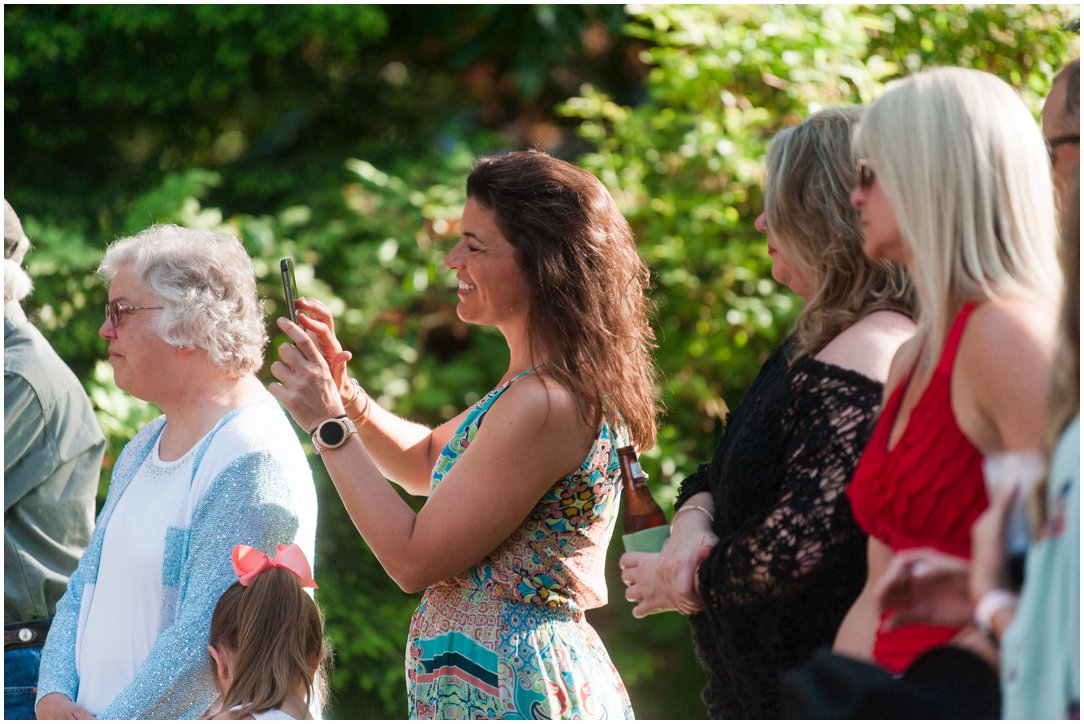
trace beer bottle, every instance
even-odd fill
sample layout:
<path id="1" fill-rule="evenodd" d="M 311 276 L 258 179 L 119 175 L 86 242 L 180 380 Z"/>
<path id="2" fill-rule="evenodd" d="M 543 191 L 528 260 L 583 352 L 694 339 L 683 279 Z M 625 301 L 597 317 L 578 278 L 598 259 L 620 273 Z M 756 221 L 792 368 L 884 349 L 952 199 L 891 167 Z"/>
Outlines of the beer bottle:
<path id="1" fill-rule="evenodd" d="M 647 486 L 647 475 L 643 472 L 635 447 L 631 444 L 616 448 L 621 472 L 625 501 L 625 509 L 623 521 L 624 534 L 629 534 L 648 529 L 667 525 L 667 518 L 652 496 Z"/>

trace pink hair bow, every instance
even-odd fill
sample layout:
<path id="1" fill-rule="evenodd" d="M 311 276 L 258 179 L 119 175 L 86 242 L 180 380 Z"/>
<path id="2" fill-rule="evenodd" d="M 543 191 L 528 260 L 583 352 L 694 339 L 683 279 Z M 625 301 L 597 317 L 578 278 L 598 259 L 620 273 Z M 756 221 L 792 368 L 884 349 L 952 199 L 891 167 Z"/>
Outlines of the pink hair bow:
<path id="1" fill-rule="evenodd" d="M 295 543 L 290 545 L 278 544 L 274 558 L 268 556 L 258 549 L 245 545 L 236 545 L 232 552 L 233 567 L 240 583 L 247 587 L 257 575 L 273 567 L 283 568 L 291 572 L 299 581 L 302 587 L 319 588 L 313 578 L 311 569 L 302 549 Z"/>

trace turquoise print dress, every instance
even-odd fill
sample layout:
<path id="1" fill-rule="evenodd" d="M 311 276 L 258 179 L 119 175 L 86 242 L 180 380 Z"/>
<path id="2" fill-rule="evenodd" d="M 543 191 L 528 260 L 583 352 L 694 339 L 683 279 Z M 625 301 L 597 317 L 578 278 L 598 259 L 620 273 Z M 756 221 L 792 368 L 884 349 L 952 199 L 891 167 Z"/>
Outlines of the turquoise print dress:
<path id="1" fill-rule="evenodd" d="M 607 545 L 614 527 L 619 501 L 619 470 L 608 427 L 603 424 L 588 456 L 576 471 L 554 484 L 512 535 L 480 563 L 458 576 L 428 587 L 411 621 L 406 657 L 409 717 L 419 719 L 556 718 L 631 719 L 633 714 L 626 690 L 601 640 L 585 619 L 583 611 L 606 604 L 604 568 Z M 435 490 L 474 438 L 491 404 L 521 375 L 488 393 L 471 411 L 435 463 L 430 490 Z"/>

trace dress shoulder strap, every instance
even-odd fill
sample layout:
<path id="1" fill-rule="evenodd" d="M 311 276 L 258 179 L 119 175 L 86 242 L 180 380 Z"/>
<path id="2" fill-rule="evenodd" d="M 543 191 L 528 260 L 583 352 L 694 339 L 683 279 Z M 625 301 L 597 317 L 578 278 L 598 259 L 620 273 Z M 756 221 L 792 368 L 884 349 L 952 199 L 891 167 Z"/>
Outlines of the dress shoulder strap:
<path id="1" fill-rule="evenodd" d="M 526 376 L 533 373 L 547 363 L 542 363 L 521 372 L 514 377 L 490 391 L 485 397 L 476 404 L 476 410 L 480 412 L 486 411 L 502 393 L 508 389 L 513 383 Z"/>

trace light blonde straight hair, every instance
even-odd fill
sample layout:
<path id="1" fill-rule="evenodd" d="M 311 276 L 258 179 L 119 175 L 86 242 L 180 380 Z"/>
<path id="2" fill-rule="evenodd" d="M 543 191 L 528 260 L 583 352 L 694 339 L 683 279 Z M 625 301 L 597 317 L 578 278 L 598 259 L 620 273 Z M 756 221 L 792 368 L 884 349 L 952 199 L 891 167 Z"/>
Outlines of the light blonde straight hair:
<path id="1" fill-rule="evenodd" d="M 855 135 L 855 153 L 870 165 L 889 200 L 904 240 L 913 251 L 912 276 L 919 299 L 918 334 L 925 334 L 929 352 L 936 355 L 942 348 L 956 312 L 966 302 L 1008 297 L 1033 298 L 1055 310 L 1063 284 L 1057 260 L 1058 222 L 1048 154 L 1036 121 L 1012 87 L 987 72 L 960 68 L 936 68 L 893 83 L 864 116 Z"/>

